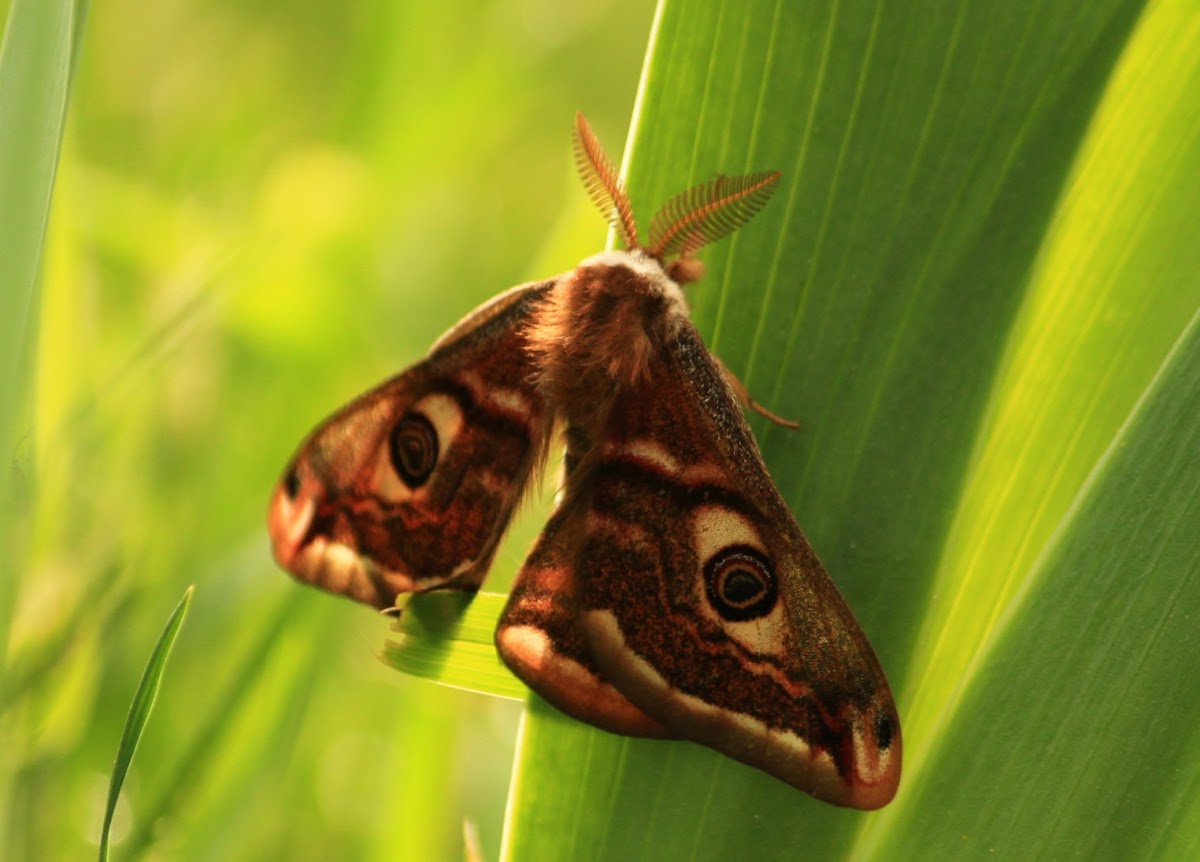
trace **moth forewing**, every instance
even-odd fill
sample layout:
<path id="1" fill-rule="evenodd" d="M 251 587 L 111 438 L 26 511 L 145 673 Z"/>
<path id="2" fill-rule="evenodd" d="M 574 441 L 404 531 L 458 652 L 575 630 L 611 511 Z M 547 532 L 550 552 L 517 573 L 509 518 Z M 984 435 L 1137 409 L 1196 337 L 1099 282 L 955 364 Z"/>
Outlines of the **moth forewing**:
<path id="1" fill-rule="evenodd" d="M 477 590 L 487 572 L 499 541 L 536 467 L 540 466 L 550 434 L 551 414 L 533 381 L 537 369 L 525 346 L 525 330 L 535 308 L 554 283 L 549 281 L 514 288 L 471 313 L 440 339 L 426 359 L 352 402 L 320 425 L 301 445 L 273 494 L 268 521 L 276 561 L 300 580 L 381 608 L 393 605 L 397 594 L 439 588 Z"/>

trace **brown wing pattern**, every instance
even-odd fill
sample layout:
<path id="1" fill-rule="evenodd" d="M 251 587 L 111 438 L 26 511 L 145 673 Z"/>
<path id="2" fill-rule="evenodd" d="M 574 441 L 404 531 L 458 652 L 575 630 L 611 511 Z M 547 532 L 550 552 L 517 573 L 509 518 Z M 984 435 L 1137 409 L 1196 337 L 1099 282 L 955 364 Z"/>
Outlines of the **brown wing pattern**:
<path id="1" fill-rule="evenodd" d="M 495 639 L 499 654 L 514 673 L 539 694 L 567 714 L 614 733 L 664 738 L 678 736 L 635 706 L 602 676 L 587 646 L 580 624 L 580 583 L 578 575 L 578 556 L 585 538 L 583 512 L 575 505 L 559 505 L 548 521 L 514 581 L 506 606 L 498 624 Z M 567 430 L 564 457 L 564 487 L 573 487 L 572 475 L 590 447 L 588 437 L 579 429 Z"/>
<path id="2" fill-rule="evenodd" d="M 398 593 L 443 587 L 477 590 L 531 473 L 543 455 L 550 427 L 546 407 L 533 382 L 534 368 L 522 335 L 533 312 L 556 282 L 550 281 L 516 287 L 474 311 L 439 340 L 425 360 L 355 400 L 325 422 L 302 444 L 273 496 L 269 519 L 275 555 L 296 577 L 382 608 L 392 606 Z"/>
<path id="3" fill-rule="evenodd" d="M 317 428 L 294 457 L 272 497 L 268 522 L 276 559 L 297 578 L 382 608 L 392 606 L 398 593 L 440 588 L 477 590 L 532 472 L 541 464 L 554 422 L 567 426 L 563 497 L 516 579 L 495 637 L 500 654 L 517 675 L 562 711 L 607 730 L 634 735 L 683 736 L 751 765 L 829 802 L 866 809 L 884 806 L 896 792 L 901 766 L 901 730 L 887 680 L 867 640 L 777 492 L 726 376 L 690 323 L 679 283 L 700 276 L 693 252 L 739 227 L 765 204 L 780 176 L 769 172 L 697 186 L 670 202 L 651 223 L 652 249 L 638 247 L 631 207 L 615 171 L 581 116 L 576 118 L 576 150 L 589 193 L 621 231 L 630 250 L 596 254 L 562 277 L 511 289 L 475 311 L 440 338 L 424 361 L 354 401 Z M 682 256 L 664 269 L 663 256 L 671 250 Z"/>
<path id="4" fill-rule="evenodd" d="M 575 612 L 574 658 L 657 724 L 772 774 L 829 802 L 868 809 L 885 804 L 895 792 L 900 766 L 899 724 L 886 679 L 865 637 L 773 485 L 735 398 L 694 328 L 689 323 L 655 359 L 645 388 L 624 391 L 614 404 L 595 450 L 571 475 L 550 546 L 534 553 L 561 559 L 557 568 L 571 572 L 570 605 Z M 525 678 L 536 690 L 569 712 L 560 687 L 548 686 L 534 674 Z M 559 627 L 568 617 L 558 606 Z"/>
<path id="5" fill-rule="evenodd" d="M 636 707 L 601 675 L 586 644 L 580 624 L 580 583 L 576 574 L 580 544 L 584 537 L 578 518 L 572 517 L 574 510 L 559 508 L 548 522 L 518 574 L 496 631 L 496 648 L 507 665 L 534 690 L 566 714 L 614 733 L 638 736 L 667 737 L 678 736 Z"/>

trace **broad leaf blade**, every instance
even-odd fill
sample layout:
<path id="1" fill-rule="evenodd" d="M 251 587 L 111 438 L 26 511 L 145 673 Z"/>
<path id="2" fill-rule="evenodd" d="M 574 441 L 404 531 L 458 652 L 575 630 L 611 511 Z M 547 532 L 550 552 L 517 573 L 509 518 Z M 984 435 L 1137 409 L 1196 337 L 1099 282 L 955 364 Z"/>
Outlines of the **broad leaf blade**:
<path id="1" fill-rule="evenodd" d="M 955 836 L 983 831 L 1038 773 L 1008 776 L 1009 785 L 965 788 L 947 764 L 985 756 L 950 730 L 973 717 L 957 710 L 974 694 L 976 658 L 1022 585 L 1036 582 L 1035 562 L 1200 304 L 1195 252 L 1177 247 L 1194 224 L 1196 88 L 1189 61 L 1198 14 L 1181 4 L 1158 4 L 1146 13 L 1138 2 L 881 6 L 866 3 L 730 4 L 723 6 L 663 3 L 634 131 L 628 186 L 640 211 L 719 171 L 784 170 L 780 192 L 757 220 L 707 254 L 711 277 L 694 288 L 695 316 L 713 347 L 767 407 L 803 423 L 800 435 L 755 424 L 773 476 L 880 653 L 900 700 L 908 757 L 899 797 L 889 810 L 869 815 L 833 809 L 722 757 L 687 744 L 623 740 L 570 724 L 538 707 L 528 714 L 510 807 L 505 858 L 794 858 L 799 847 L 812 858 L 919 856 L 932 843 L 957 859 Z M 1079 675 L 1072 695 L 1096 708 L 1110 696 L 1100 679 Z M 941 805 L 957 795 L 976 800 L 944 823 Z M 1015 710 L 1022 670 L 1012 668 L 1004 695 Z M 1082 812 L 1093 787 L 1084 780 L 1071 804 Z M 1152 108 L 1130 110 L 1131 83 Z M 1150 829 L 1164 813 L 1151 806 L 1139 822 Z M 1151 76 L 1149 57 L 1173 58 Z M 1145 181 L 1115 182 L 1132 167 Z M 1005 752 L 998 732 L 991 757 Z"/>
<path id="2" fill-rule="evenodd" d="M 1014 326 L 937 577 L 937 583 L 912 664 L 918 676 L 908 722 L 925 727 L 922 745 L 943 745 L 940 736 L 959 696 L 970 690 L 963 684 L 980 646 L 1014 597 L 1036 577 L 1034 566 L 1088 477 L 1154 376 L 1200 300 L 1200 250 L 1189 238 L 1189 224 L 1200 203 L 1193 179 L 1200 170 L 1200 105 L 1193 94 L 1200 83 L 1200 63 L 1178 34 L 1200 23 L 1186 4 L 1162 4 L 1141 21 L 1093 121 L 1032 273 L 1029 296 Z M 1089 702 L 1105 698 L 1104 691 L 1083 680 L 1077 696 Z M 901 818 L 904 800 L 881 819 Z M 910 775 L 922 768 L 919 752 Z"/>
<path id="3" fill-rule="evenodd" d="M 1106 453 L 1101 457 L 1020 590 L 1003 607 L 984 650 L 972 664 L 955 720 L 945 728 L 903 804 L 874 838 L 875 858 L 892 859 L 895 846 L 926 848 L 940 857 L 967 856 L 1142 859 L 1191 858 L 1200 844 L 1200 816 L 1195 789 L 1200 785 L 1200 735 L 1193 719 L 1200 709 L 1200 652 L 1191 647 L 1200 613 L 1200 543 L 1195 539 L 1200 510 L 1200 320 L 1199 312 Z M 910 812 L 937 808 L 938 818 L 913 817 Z"/>

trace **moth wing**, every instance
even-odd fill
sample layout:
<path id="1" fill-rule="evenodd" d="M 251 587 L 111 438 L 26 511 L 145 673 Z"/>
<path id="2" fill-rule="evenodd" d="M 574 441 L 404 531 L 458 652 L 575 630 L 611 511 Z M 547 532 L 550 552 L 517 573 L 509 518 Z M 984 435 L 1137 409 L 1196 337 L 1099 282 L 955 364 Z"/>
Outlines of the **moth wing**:
<path id="1" fill-rule="evenodd" d="M 677 733 L 765 771 L 827 802 L 867 809 L 884 806 L 895 793 L 901 768 L 900 724 L 886 678 L 862 630 L 815 555 L 770 478 L 738 402 L 695 328 L 687 323 L 675 343 L 654 358 L 645 385 L 620 395 L 599 435 L 594 458 L 573 473 L 567 491 L 588 515 L 575 555 L 579 618 L 588 654 L 600 674 L 645 714 Z"/>
<path id="2" fill-rule="evenodd" d="M 319 426 L 300 447 L 273 494 L 268 524 L 277 560 L 297 578 L 384 609 L 393 604 L 398 593 L 439 588 L 477 590 L 532 472 L 544 454 L 550 427 L 546 405 L 533 384 L 534 366 L 526 347 L 524 329 L 555 280 L 514 287 L 472 312 L 436 342 L 427 358 L 348 404 Z"/>
<path id="3" fill-rule="evenodd" d="M 578 508 L 559 506 L 550 518 L 518 574 L 497 627 L 495 638 L 498 653 L 511 670 L 535 692 L 566 714 L 611 732 L 636 736 L 668 737 L 676 735 L 638 708 L 603 677 L 592 658 L 580 626 L 579 606 L 578 553 L 585 538 L 586 512 Z"/>

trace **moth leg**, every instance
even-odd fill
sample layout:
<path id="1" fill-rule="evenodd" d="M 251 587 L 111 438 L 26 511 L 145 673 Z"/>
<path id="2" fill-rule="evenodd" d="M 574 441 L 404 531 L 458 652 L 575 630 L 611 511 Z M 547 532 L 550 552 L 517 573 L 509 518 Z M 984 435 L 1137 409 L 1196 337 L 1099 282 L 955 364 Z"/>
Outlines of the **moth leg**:
<path id="1" fill-rule="evenodd" d="M 753 400 L 747 388 L 733 372 L 729 370 L 719 358 L 714 355 L 712 357 L 738 399 L 747 408 L 763 416 L 775 424 L 794 430 L 799 429 L 800 423 L 785 419 L 772 412 L 757 402 Z"/>

